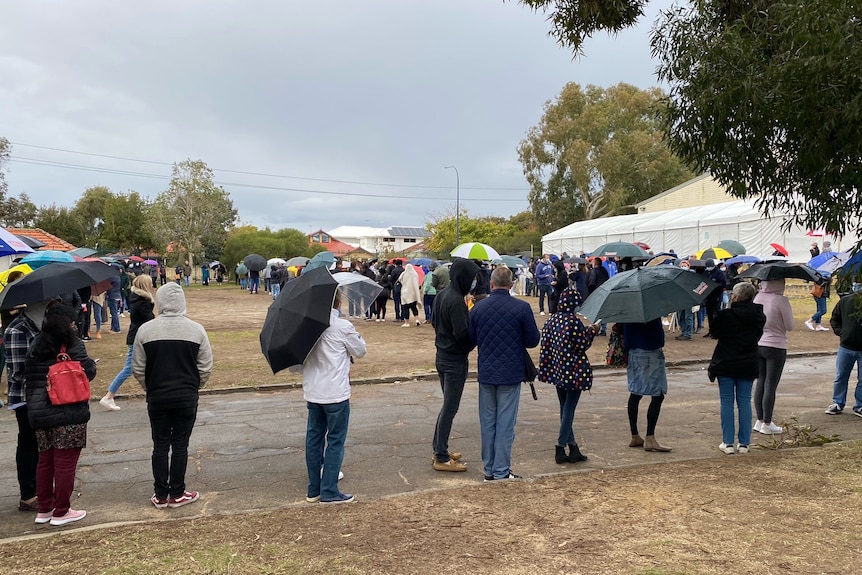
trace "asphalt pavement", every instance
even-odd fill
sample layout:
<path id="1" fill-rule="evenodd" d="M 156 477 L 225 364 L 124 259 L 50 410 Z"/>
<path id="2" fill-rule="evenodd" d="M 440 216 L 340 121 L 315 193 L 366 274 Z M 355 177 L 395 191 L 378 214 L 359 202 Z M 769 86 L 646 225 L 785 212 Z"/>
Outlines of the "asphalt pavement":
<path id="1" fill-rule="evenodd" d="M 152 491 L 150 428 L 143 399 L 120 400 L 121 412 L 106 412 L 94 401 L 87 445 L 80 459 L 73 507 L 89 512 L 83 521 L 61 528 L 33 524 L 34 514 L 16 511 L 19 499 L 15 462 L 17 427 L 13 413 L 4 409 L 0 415 L 0 456 L 5 463 L 0 469 L 0 524 L 7 539 L 140 521 L 231 514 L 296 505 L 314 505 L 305 502 L 307 479 L 304 452 L 306 409 L 300 388 L 278 388 L 262 391 L 246 390 L 202 395 L 195 429 L 191 439 L 187 486 L 202 493 L 200 502 L 173 510 L 156 510 L 149 501 Z M 538 401 L 534 401 L 527 386 L 523 386 L 513 454 L 513 471 L 528 481 L 542 476 L 704 458 L 728 457 L 716 449 L 721 440 L 717 386 L 707 380 L 704 360 L 671 367 L 668 371 L 669 388 L 655 437 L 674 450 L 670 453 L 653 453 L 627 447 L 630 437 L 626 412 L 627 392 L 625 370 L 597 369 L 592 392 L 583 394 L 575 416 L 575 433 L 582 452 L 590 458 L 585 463 L 558 465 L 553 460 L 559 421 L 559 405 L 552 386 L 537 382 Z M 442 398 L 439 381 L 431 374 L 424 379 L 355 384 L 341 490 L 356 495 L 359 502 L 425 491 L 483 483 L 475 376 L 468 380 L 460 410 L 454 423 L 449 449 L 462 452 L 469 470 L 463 473 L 437 472 L 431 466 L 431 439 Z M 824 435 L 838 434 L 843 440 L 862 439 L 862 420 L 847 409 L 841 416 L 825 415 L 824 410 L 831 402 L 835 355 L 790 357 L 778 389 L 775 416 L 776 423 L 794 416 Z M 769 437 L 754 433 L 754 444 L 768 442 Z M 645 428 L 646 400 L 641 409 L 641 428 Z M 732 457 L 759 457 L 757 448 L 751 454 Z M 850 399 L 856 375 L 852 373 Z"/>

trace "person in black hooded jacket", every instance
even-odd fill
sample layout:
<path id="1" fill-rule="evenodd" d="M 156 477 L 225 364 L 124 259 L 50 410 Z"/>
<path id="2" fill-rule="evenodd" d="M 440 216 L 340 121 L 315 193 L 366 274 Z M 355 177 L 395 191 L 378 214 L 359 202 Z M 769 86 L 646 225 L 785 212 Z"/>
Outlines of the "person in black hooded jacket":
<path id="1" fill-rule="evenodd" d="M 708 368 L 708 376 L 711 381 L 718 380 L 721 408 L 721 423 L 723 440 L 718 449 L 727 454 L 735 454 L 734 401 L 739 407 L 738 453 L 748 453 L 752 429 L 752 385 L 759 372 L 758 342 L 761 338 L 766 320 L 762 305 L 752 302 L 758 290 L 749 282 L 740 282 L 733 287 L 730 307 L 717 313 L 710 323 L 710 332 L 718 341 Z"/>
<path id="2" fill-rule="evenodd" d="M 466 471 L 467 466 L 460 462 L 461 454 L 448 451 L 448 443 L 453 420 L 458 411 L 468 371 L 469 363 L 468 356 L 475 346 L 470 337 L 469 326 L 469 312 L 465 300 L 480 269 L 473 261 L 456 257 L 449 271 L 450 285 L 439 292 L 434 299 L 432 314 L 432 325 L 435 331 L 436 358 L 435 362 L 443 393 L 443 404 L 438 416 L 432 443 L 433 453 L 432 462 L 434 469 L 442 471 Z"/>
<path id="3" fill-rule="evenodd" d="M 47 310 L 41 333 L 34 339 L 27 353 L 24 370 L 26 383 L 25 391 L 30 425 L 35 431 L 39 453 L 36 480 L 38 511 L 34 522 L 43 524 L 62 525 L 82 519 L 87 511 L 70 509 L 70 500 L 74 485 L 76 469 L 81 450 L 86 446 L 87 426 L 90 416 L 88 401 L 64 405 L 52 405 L 48 395 L 47 377 L 50 366 L 55 364 L 62 345 L 72 360 L 79 361 L 88 379 L 92 380 L 96 374 L 96 364 L 88 355 L 83 342 L 79 339 L 75 325 L 77 311 L 67 305 L 57 304 Z"/>

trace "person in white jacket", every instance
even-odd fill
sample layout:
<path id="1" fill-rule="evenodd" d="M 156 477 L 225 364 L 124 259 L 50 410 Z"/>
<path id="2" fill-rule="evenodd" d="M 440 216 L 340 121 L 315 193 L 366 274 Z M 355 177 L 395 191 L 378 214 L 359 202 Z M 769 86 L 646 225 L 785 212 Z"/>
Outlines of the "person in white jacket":
<path id="1" fill-rule="evenodd" d="M 344 503 L 353 501 L 355 496 L 339 491 L 338 478 L 344 455 L 344 446 L 348 428 L 350 409 L 349 400 L 351 393 L 349 374 L 352 358 L 362 358 L 366 353 L 366 344 L 351 322 L 338 316 L 341 303 L 340 293 L 336 291 L 330 318 L 330 323 L 300 368 L 295 370 L 302 372 L 304 398 L 307 402 L 308 416 L 306 439 L 306 461 L 309 480 L 306 500 L 311 503 L 319 501 L 323 503 Z"/>
<path id="2" fill-rule="evenodd" d="M 773 412 L 776 396 L 776 392 L 787 356 L 787 332 L 793 330 L 794 320 L 791 304 L 785 295 L 785 279 L 761 281 L 760 291 L 754 299 L 754 303 L 762 305 L 766 321 L 761 338 L 758 343 L 759 371 L 754 394 L 754 402 L 757 420 L 753 430 L 763 434 L 780 434 L 784 429 L 773 422 Z"/>
<path id="3" fill-rule="evenodd" d="M 400 292 L 402 313 L 404 322 L 401 327 L 410 327 L 410 312 L 412 311 L 417 326 L 420 325 L 418 305 L 422 298 L 418 274 L 415 268 L 412 264 L 406 264 L 404 271 L 397 280 L 401 283 L 401 290 Z"/>

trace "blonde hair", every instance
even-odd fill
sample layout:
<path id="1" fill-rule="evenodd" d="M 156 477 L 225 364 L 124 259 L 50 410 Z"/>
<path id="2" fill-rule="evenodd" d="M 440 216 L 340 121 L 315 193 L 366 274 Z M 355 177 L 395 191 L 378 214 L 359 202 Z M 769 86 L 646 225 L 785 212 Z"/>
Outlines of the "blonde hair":
<path id="1" fill-rule="evenodd" d="M 153 293 L 153 287 L 152 278 L 148 275 L 141 274 L 135 277 L 132 281 L 132 286 L 137 288 L 143 290 Z"/>

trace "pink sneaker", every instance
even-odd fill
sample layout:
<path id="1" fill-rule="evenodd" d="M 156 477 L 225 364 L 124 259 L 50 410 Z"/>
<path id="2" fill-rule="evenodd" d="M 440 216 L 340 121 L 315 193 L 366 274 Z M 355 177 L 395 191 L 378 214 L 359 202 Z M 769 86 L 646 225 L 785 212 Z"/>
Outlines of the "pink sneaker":
<path id="1" fill-rule="evenodd" d="M 53 509 L 49 511 L 44 513 L 40 512 L 36 514 L 35 521 L 36 524 L 45 524 L 50 522 L 53 516 Z"/>
<path id="2" fill-rule="evenodd" d="M 85 510 L 75 510 L 70 508 L 65 515 L 58 517 L 52 517 L 50 520 L 50 525 L 55 526 L 60 526 L 83 519 L 87 513 Z"/>
<path id="3" fill-rule="evenodd" d="M 156 508 L 161 509 L 167 508 L 169 501 L 168 497 L 164 497 L 160 498 L 156 494 L 152 494 L 151 501 Z"/>
<path id="4" fill-rule="evenodd" d="M 198 500 L 200 496 L 199 492 L 195 491 L 191 492 L 185 491 L 181 496 L 177 497 L 170 497 L 167 504 L 169 508 L 175 508 L 183 506 L 194 502 Z"/>

